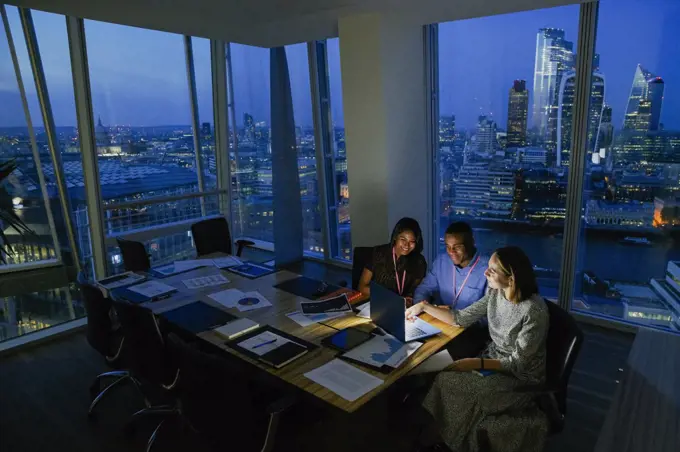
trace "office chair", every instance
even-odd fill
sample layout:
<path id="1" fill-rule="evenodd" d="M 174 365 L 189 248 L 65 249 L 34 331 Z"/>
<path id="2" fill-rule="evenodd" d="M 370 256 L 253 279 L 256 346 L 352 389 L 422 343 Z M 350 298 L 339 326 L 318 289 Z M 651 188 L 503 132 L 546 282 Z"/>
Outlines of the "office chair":
<path id="1" fill-rule="evenodd" d="M 113 300 L 113 306 L 118 316 L 125 340 L 126 359 L 131 375 L 143 383 L 148 388 L 160 391 L 164 399 L 170 399 L 168 404 L 152 405 L 147 398 L 149 390 L 143 391 L 145 407 L 133 414 L 126 427 L 127 433 L 133 433 L 137 422 L 143 419 L 160 419 L 160 423 L 156 427 L 147 443 L 147 451 L 151 449 L 164 420 L 175 415 L 175 405 L 172 392 L 178 373 L 176 365 L 169 359 L 166 349 L 166 344 L 155 317 L 151 310 L 138 305 Z"/>
<path id="2" fill-rule="evenodd" d="M 232 247 L 231 236 L 227 220 L 223 217 L 204 220 L 191 225 L 191 230 L 198 257 L 215 252 L 220 252 L 228 254 L 232 254 Z M 254 242 L 246 240 L 236 240 L 237 250 L 236 255 L 240 257 L 245 247 L 254 245 Z"/>
<path id="3" fill-rule="evenodd" d="M 566 414 L 566 396 L 569 379 L 583 341 L 583 334 L 573 317 L 558 305 L 547 300 L 544 300 L 548 308 L 550 319 L 546 347 L 546 381 L 545 385 L 518 388 L 518 391 L 535 393 L 537 402 L 542 411 L 546 414 L 550 424 L 549 434 L 553 435 L 562 431 L 564 427 L 564 421 Z"/>
<path id="4" fill-rule="evenodd" d="M 249 374 L 241 368 L 230 364 L 225 357 L 205 352 L 188 344 L 172 332 L 167 337 L 168 352 L 179 368 L 179 378 L 175 387 L 179 400 L 175 413 L 180 423 L 187 424 L 205 438 L 217 446 L 222 446 L 225 450 L 270 452 L 273 448 L 280 415 L 295 402 L 291 397 L 275 398 L 257 391 Z"/>
<path id="5" fill-rule="evenodd" d="M 139 388 L 138 382 L 134 380 L 128 371 L 123 369 L 123 357 L 124 339 L 121 331 L 114 328 L 110 315 L 112 304 L 110 300 L 104 297 L 101 291 L 96 287 L 88 283 L 83 272 L 79 272 L 77 280 L 86 312 L 87 322 L 86 338 L 91 347 L 103 356 L 107 365 L 114 370 L 98 375 L 90 387 L 90 392 L 92 400 L 88 410 L 88 417 L 94 420 L 94 410 L 101 400 L 109 394 L 117 387 L 127 382 L 131 382 Z M 114 378 L 116 379 L 101 391 L 101 380 Z"/>
<path id="6" fill-rule="evenodd" d="M 373 247 L 355 247 L 353 251 L 352 272 L 352 289 L 357 291 L 361 275 L 366 264 L 371 257 L 373 251 Z"/>
<path id="7" fill-rule="evenodd" d="M 134 272 L 141 271 L 145 272 L 149 270 L 151 266 L 149 256 L 143 243 L 119 238 L 116 239 L 121 252 L 125 270 Z"/>

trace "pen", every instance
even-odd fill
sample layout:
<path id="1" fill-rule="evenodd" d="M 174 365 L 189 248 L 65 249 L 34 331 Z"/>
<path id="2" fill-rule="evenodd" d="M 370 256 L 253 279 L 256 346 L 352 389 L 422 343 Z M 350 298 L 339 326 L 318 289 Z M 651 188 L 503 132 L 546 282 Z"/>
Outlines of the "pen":
<path id="1" fill-rule="evenodd" d="M 265 345 L 271 344 L 277 341 L 277 338 L 275 338 L 271 340 L 257 345 L 251 348 L 254 349 L 261 347 Z"/>

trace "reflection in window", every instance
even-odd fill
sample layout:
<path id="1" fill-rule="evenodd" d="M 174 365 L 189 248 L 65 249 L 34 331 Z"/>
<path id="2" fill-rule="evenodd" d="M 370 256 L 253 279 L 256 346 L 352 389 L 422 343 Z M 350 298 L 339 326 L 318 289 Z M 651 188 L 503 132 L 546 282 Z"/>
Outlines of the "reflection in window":
<path id="1" fill-rule="evenodd" d="M 336 197 L 334 209 L 336 214 L 331 216 L 330 221 L 337 221 L 337 236 L 329 238 L 337 242 L 337 258 L 348 260 L 352 260 L 351 227 L 349 208 L 350 197 L 346 154 L 344 120 L 342 98 L 342 87 L 340 71 L 339 38 L 327 40 L 327 50 L 331 111 L 333 134 L 333 154 L 335 159 L 334 192 Z"/>
<path id="2" fill-rule="evenodd" d="M 680 36 L 675 25 L 680 19 L 678 3 L 671 0 L 654 0 L 649 8 L 640 9 L 638 2 L 631 0 L 616 1 L 604 0 L 600 2 L 596 48 L 600 58 L 593 87 L 601 80 L 607 80 L 603 98 L 594 89 L 590 98 L 588 144 L 584 182 L 583 216 L 574 308 L 590 313 L 605 314 L 629 321 L 674 330 L 680 329 L 680 241 L 677 234 L 680 224 L 680 98 L 673 87 L 680 86 L 678 62 Z M 646 32 L 644 41 L 629 32 L 631 26 Z"/>
<path id="3" fill-rule="evenodd" d="M 0 84 L 3 88 L 3 101 L 0 110 L 0 162 L 14 161 L 18 168 L 9 176 L 3 179 L 0 189 L 0 209 L 12 209 L 34 234 L 21 236 L 0 218 L 0 227 L 12 247 L 13 253 L 2 256 L 4 261 L 0 261 L 0 268 L 14 264 L 24 264 L 57 258 L 54 232 L 50 224 L 38 173 L 41 168 L 48 179 L 52 166 L 43 129 L 37 127 L 42 125 L 39 110 L 31 111 L 33 123 L 37 134 L 38 152 L 42 167 L 37 166 L 30 139 L 23 107 L 6 35 L 3 28 L 0 40 Z M 32 103 L 36 101 L 36 92 L 23 38 L 16 7 L 7 7 L 8 16 L 18 58 L 25 57 L 20 61 L 24 87 Z M 58 199 L 55 190 L 48 190 L 53 210 L 60 213 Z M 66 243 L 64 236 L 61 243 Z"/>
<path id="4" fill-rule="evenodd" d="M 517 245 L 524 249 L 534 264 L 542 294 L 548 297 L 556 297 L 560 272 L 568 169 L 558 161 L 558 137 L 572 114 L 570 108 L 559 109 L 560 99 L 573 89 L 573 79 L 569 75 L 574 69 L 577 35 L 578 5 L 439 24 L 439 144 L 437 161 L 438 179 L 436 194 L 439 204 L 439 251 L 444 252 L 443 234 L 451 221 L 466 221 L 474 228 L 478 249 L 487 256 L 500 246 Z M 469 36 L 485 36 L 473 45 L 469 45 Z"/>
<path id="5" fill-rule="evenodd" d="M 199 95 L 199 120 L 209 124 L 200 129 L 202 149 L 194 149 L 190 104 L 183 37 L 179 35 L 87 20 L 85 25 L 94 115 L 96 119 L 95 132 L 101 189 L 105 209 L 104 222 L 107 235 L 136 229 L 162 225 L 200 216 L 200 198 L 187 198 L 166 202 L 115 208 L 116 203 L 187 195 L 198 191 L 196 155 L 203 159 L 207 190 L 215 185 L 216 178 L 209 162 L 214 158 L 212 132 L 205 134 L 212 121 L 211 84 L 206 74 L 209 58 L 206 40 L 194 40 L 194 59 L 197 75 L 197 91 Z M 65 172 L 82 196 L 82 166 L 77 162 L 69 162 L 65 167 Z M 171 248 L 164 254 L 181 256 L 192 247 L 188 245 L 185 249 Z M 216 207 L 205 214 L 219 213 Z"/>
<path id="6" fill-rule="evenodd" d="M 267 242 L 273 242 L 273 224 L 274 218 L 272 184 L 270 95 L 269 49 L 231 44 L 231 61 L 237 146 L 232 148 L 232 187 L 234 195 L 232 203 L 232 217 L 236 236 L 253 238 Z M 309 68 L 306 43 L 286 47 L 293 107 L 303 220 L 303 248 L 306 254 L 322 255 L 324 250 L 322 237 L 315 155 L 316 151 L 309 77 Z"/>

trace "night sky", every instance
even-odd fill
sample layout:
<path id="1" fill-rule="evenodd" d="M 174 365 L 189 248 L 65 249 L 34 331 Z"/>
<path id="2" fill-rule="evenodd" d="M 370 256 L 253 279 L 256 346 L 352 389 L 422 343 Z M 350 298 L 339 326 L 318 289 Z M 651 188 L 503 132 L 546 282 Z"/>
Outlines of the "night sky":
<path id="1" fill-rule="evenodd" d="M 563 7 L 447 23 L 440 26 L 440 114 L 456 114 L 458 127 L 474 127 L 479 114 L 493 115 L 500 128 L 505 128 L 508 91 L 514 79 L 526 79 L 528 89 L 532 90 L 537 29 L 544 27 L 563 28 L 576 49 L 579 6 Z M 85 21 L 95 117 L 100 115 L 105 125 L 186 125 L 190 123 L 190 115 L 182 36 L 91 21 Z M 601 0 L 596 52 L 600 53 L 600 68 L 606 79 L 606 102 L 613 107 L 615 127 L 619 128 L 637 63 L 666 80 L 662 119 L 666 129 L 680 130 L 680 26 L 680 0 Z M 35 11 L 34 19 L 56 123 L 60 126 L 72 126 L 76 123 L 64 17 Z M 269 121 L 269 50 L 232 44 L 232 55 L 237 116 L 240 124 L 244 112 L 252 113 L 256 121 Z M 303 126 L 312 125 L 306 44 L 287 47 L 296 123 Z M 0 45 L 0 126 L 21 126 L 25 125 L 4 33 Z M 209 44 L 206 39 L 193 38 L 200 121 L 212 122 L 212 109 Z M 16 8 L 7 7 L 35 124 L 41 125 L 35 92 Z M 329 40 L 329 61 L 332 114 L 337 125 L 343 125 L 338 40 Z"/>

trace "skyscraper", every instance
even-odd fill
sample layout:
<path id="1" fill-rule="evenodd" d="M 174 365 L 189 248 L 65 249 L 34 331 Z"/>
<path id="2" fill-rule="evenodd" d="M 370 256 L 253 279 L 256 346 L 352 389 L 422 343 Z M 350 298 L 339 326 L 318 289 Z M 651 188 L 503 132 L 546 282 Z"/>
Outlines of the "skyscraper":
<path id="1" fill-rule="evenodd" d="M 529 92 L 526 88 L 526 80 L 515 80 L 512 87 L 509 91 L 507 130 L 507 147 L 524 147 L 527 143 L 526 137 L 527 127 L 528 103 Z"/>
<path id="2" fill-rule="evenodd" d="M 552 110 L 556 109 L 557 91 L 560 85 L 561 77 L 564 72 L 574 67 L 573 43 L 565 40 L 565 32 L 559 29 L 545 28 L 539 30 L 537 34 L 533 90 L 532 117 L 532 126 L 541 137 L 545 137 L 548 131 L 548 123 Z"/>
<path id="3" fill-rule="evenodd" d="M 256 142 L 255 141 L 255 125 L 253 117 L 248 113 L 244 113 L 244 124 L 245 138 L 252 143 Z"/>
<path id="4" fill-rule="evenodd" d="M 660 115 L 662 106 L 664 89 L 664 82 L 662 78 L 656 76 L 638 64 L 635 72 L 630 94 L 624 119 L 623 130 L 634 130 L 640 132 L 659 130 Z"/>
<path id="5" fill-rule="evenodd" d="M 476 134 L 477 153 L 491 154 L 495 151 L 496 137 L 496 122 L 483 115 L 478 117 L 478 122 Z"/>
<path id="6" fill-rule="evenodd" d="M 568 163 L 572 149 L 571 136 L 572 132 L 576 74 L 573 70 L 563 75 L 559 91 L 556 133 L 556 155 L 555 166 L 560 167 Z M 592 160 L 592 153 L 599 153 L 597 142 L 603 112 L 605 92 L 605 80 L 603 75 L 597 72 L 592 74 L 588 118 L 587 147 L 587 158 Z"/>
<path id="7" fill-rule="evenodd" d="M 598 154 L 594 154 L 593 157 L 592 162 L 596 164 L 604 164 L 607 171 L 611 171 L 613 166 L 613 152 L 612 148 L 614 132 L 612 121 L 612 110 L 611 106 L 605 105 L 602 110 L 602 114 L 597 142 Z M 598 155 L 597 159 L 594 155 Z"/>

